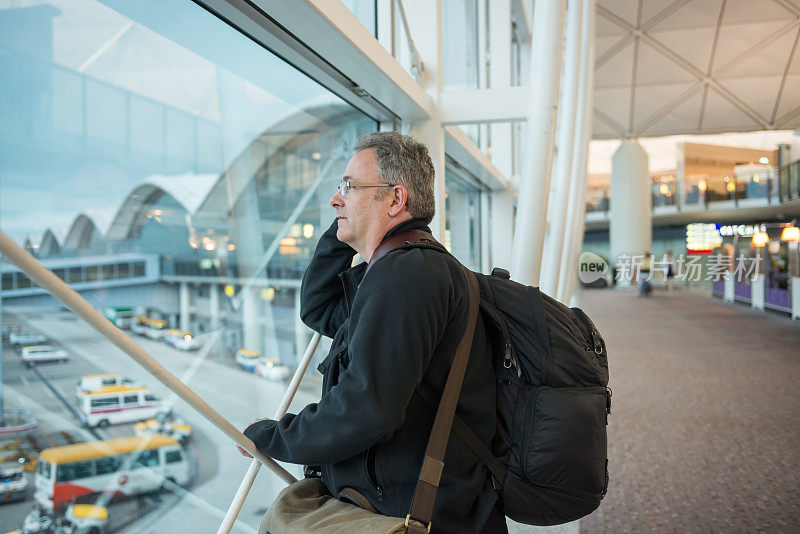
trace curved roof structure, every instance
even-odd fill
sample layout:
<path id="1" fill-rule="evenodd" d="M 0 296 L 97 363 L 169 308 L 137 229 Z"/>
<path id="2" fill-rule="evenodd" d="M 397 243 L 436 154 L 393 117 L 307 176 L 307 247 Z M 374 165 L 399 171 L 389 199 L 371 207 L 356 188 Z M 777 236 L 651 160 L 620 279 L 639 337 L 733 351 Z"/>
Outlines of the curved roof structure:
<path id="1" fill-rule="evenodd" d="M 40 258 L 56 255 L 61 251 L 61 247 L 57 239 L 52 230 L 48 228 L 43 234 L 39 242 L 38 254 Z"/>
<path id="2" fill-rule="evenodd" d="M 311 101 L 301 110 L 293 110 L 278 117 L 274 123 L 263 130 L 262 134 L 254 138 L 227 167 L 216 182 L 210 187 L 207 195 L 198 206 L 203 214 L 215 216 L 227 216 L 249 182 L 253 180 L 257 170 L 252 166 L 255 160 L 261 165 L 266 162 L 280 149 L 288 146 L 302 144 L 309 134 L 317 135 L 321 129 L 335 128 L 343 118 L 347 118 L 353 111 L 351 107 L 325 96 Z M 349 154 L 351 146 L 338 146 L 337 153 Z"/>
<path id="3" fill-rule="evenodd" d="M 85 211 L 77 215 L 71 224 L 64 240 L 63 247 L 64 250 L 75 250 L 85 248 L 89 246 L 92 233 L 97 232 L 103 237 L 108 229 L 110 218 L 110 209 L 94 208 Z"/>
<path id="4" fill-rule="evenodd" d="M 198 175 L 194 174 L 184 174 L 175 176 L 151 175 L 129 193 L 116 212 L 106 234 L 106 238 L 111 241 L 120 241 L 128 238 L 143 210 L 157 197 L 163 193 L 171 196 L 190 214 L 194 213 L 213 186 L 219 179 L 219 175 L 211 174 Z"/>

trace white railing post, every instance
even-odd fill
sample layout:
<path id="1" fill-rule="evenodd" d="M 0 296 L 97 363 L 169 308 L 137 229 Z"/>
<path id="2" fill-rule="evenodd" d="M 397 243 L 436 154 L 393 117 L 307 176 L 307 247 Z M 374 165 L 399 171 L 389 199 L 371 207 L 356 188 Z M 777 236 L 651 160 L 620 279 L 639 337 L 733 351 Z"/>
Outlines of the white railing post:
<path id="1" fill-rule="evenodd" d="M 260 462 L 254 458 L 249 467 L 225 516 L 216 534 L 228 534 L 232 527 L 239 513 L 260 469 Z M 302 358 L 280 405 L 277 410 L 273 419 L 277 420 L 283 417 L 288 409 L 321 338 L 321 334 L 315 333 Z"/>

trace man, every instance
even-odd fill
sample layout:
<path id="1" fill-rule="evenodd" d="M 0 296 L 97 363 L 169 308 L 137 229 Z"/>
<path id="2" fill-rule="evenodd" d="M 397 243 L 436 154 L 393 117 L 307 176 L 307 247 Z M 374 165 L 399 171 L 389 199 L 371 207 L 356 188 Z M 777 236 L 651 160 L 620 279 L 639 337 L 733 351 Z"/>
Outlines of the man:
<path id="1" fill-rule="evenodd" d="M 422 382 L 441 393 L 457 346 L 467 325 L 468 293 L 465 277 L 456 259 L 441 251 L 421 248 L 397 249 L 369 264 L 375 250 L 386 238 L 409 229 L 426 229 L 434 214 L 434 169 L 425 145 L 395 132 L 376 132 L 359 138 L 338 190 L 329 203 L 336 211 L 336 220 L 321 238 L 302 283 L 301 316 L 306 325 L 333 339 L 331 352 L 318 368 L 323 374 L 323 393 L 319 403 L 308 405 L 296 415 L 286 414 L 280 421 L 262 420 L 252 423 L 244 432 L 263 453 L 282 461 L 321 466 L 322 480 L 334 497 L 346 486 L 358 490 L 382 514 L 404 518 L 408 513 L 436 410 L 415 391 Z M 455 433 L 451 433 L 432 523 L 432 532 L 506 532 L 506 525 L 486 469 Z M 495 435 L 495 381 L 486 331 L 479 319 L 456 413 L 487 446 Z M 350 269 L 355 252 L 365 261 Z"/>

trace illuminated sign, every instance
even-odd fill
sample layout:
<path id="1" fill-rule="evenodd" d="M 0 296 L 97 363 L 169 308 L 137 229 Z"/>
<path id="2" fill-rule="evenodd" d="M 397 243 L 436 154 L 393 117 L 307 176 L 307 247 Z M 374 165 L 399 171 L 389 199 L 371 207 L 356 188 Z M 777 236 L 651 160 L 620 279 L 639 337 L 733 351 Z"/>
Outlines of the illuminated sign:
<path id="1" fill-rule="evenodd" d="M 752 237 L 755 233 L 762 232 L 766 232 L 766 226 L 763 224 L 759 225 L 732 225 L 722 226 L 718 229 L 721 236 L 732 236 L 737 235 L 741 237 Z"/>
<path id="2" fill-rule="evenodd" d="M 714 248 L 720 246 L 723 241 L 721 233 L 716 224 L 712 223 L 694 223 L 686 226 L 686 246 L 688 254 L 710 254 Z"/>

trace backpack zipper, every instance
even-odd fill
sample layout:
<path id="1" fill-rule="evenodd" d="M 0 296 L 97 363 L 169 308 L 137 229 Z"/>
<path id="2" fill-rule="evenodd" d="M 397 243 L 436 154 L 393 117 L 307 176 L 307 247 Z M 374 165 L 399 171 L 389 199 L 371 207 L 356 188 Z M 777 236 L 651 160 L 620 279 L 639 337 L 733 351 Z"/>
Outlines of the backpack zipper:
<path id="1" fill-rule="evenodd" d="M 506 341 L 505 349 L 504 354 L 504 360 L 503 364 L 506 369 L 508 369 L 513 365 L 516 369 L 517 377 L 520 378 L 521 376 L 521 370 L 513 355 L 512 347 L 510 342 Z"/>

